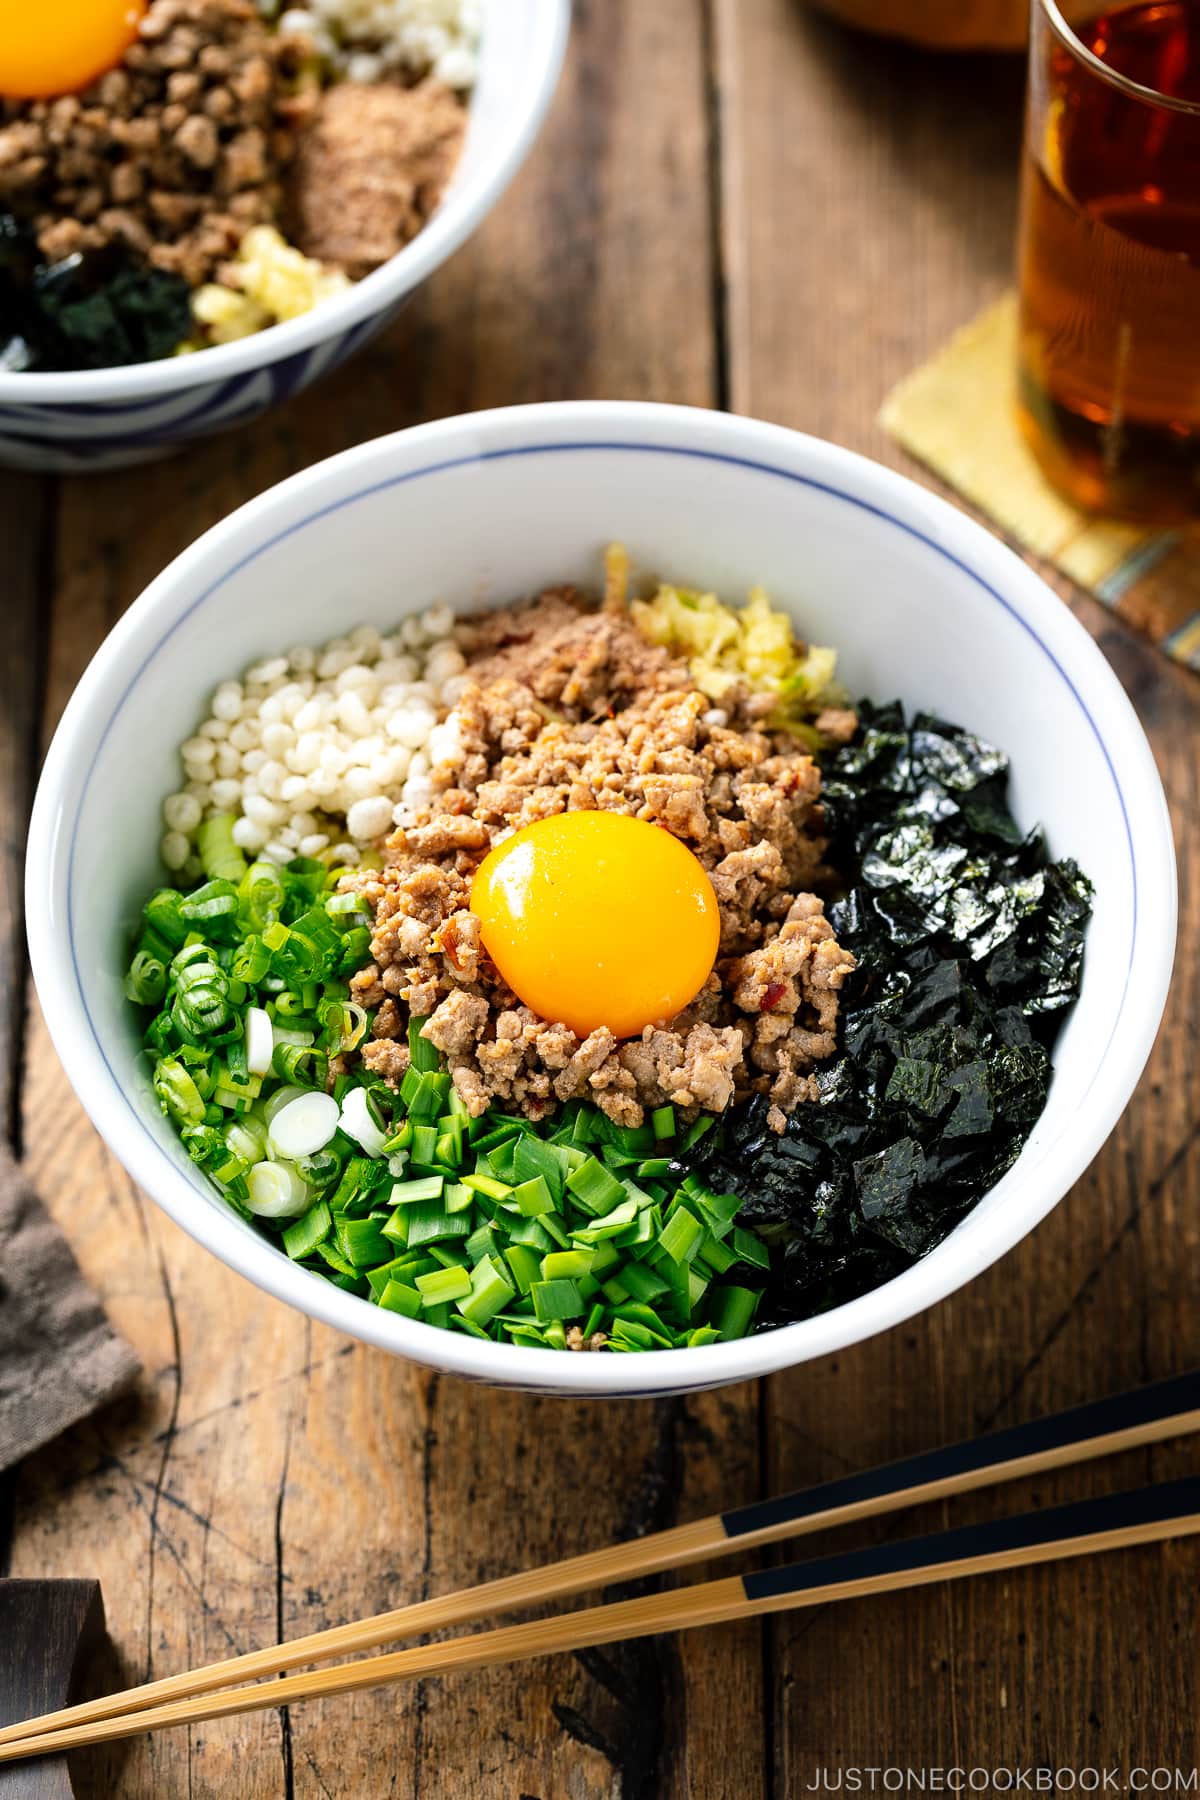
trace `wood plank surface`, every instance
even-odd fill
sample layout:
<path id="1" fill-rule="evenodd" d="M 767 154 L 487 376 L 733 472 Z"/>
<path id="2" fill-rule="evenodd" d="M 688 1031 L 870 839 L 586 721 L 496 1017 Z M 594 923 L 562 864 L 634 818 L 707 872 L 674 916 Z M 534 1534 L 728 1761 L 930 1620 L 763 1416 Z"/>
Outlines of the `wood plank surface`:
<path id="1" fill-rule="evenodd" d="M 3 653 L 0 657 L 0 1131 L 15 1145 L 19 1128 L 17 1096 L 26 984 L 24 936 L 23 873 L 25 835 L 36 770 L 51 544 L 50 540 L 54 490 L 51 482 L 0 470 L 0 569 L 4 570 Z"/>
<path id="2" fill-rule="evenodd" d="M 875 415 L 889 388 L 1010 282 L 1022 69 L 1010 59 L 932 57 L 844 32 L 785 0 L 716 0 L 732 408 L 819 433 L 929 481 L 882 433 Z M 1123 629 L 1090 597 L 1067 596 L 1108 653 L 1148 730 L 1170 797 L 1181 866 L 1180 952 L 1166 1020 L 1149 1070 L 1117 1132 L 1071 1195 L 1025 1243 L 957 1296 L 888 1335 L 770 1382 L 767 1414 L 768 1484 L 773 1490 L 984 1429 L 1200 1363 L 1200 1320 L 1193 1299 L 1200 1256 L 1200 1112 L 1195 1073 L 1200 884 L 1199 703 L 1195 679 Z M 1191 1769 L 1200 1761 L 1200 1663 L 1195 1650 L 1200 1544 L 1193 1542 L 1086 1562 L 780 1621 L 772 1630 L 774 1793 L 796 1795 L 826 1767 L 1132 1767 L 1139 1762 Z M 1009 1492 L 1004 1508 L 1063 1500 L 1194 1468 L 1194 1447 L 1170 1446 Z M 949 1522 L 948 1508 L 878 1528 L 882 1536 Z M 989 1516 L 998 1505 L 983 1495 L 954 1508 L 954 1519 Z"/>
<path id="3" fill-rule="evenodd" d="M 569 68 L 541 145 L 493 220 L 344 376 L 252 427 L 145 470 L 58 486 L 0 473 L 0 520 L 15 599 L 0 701 L 0 1102 L 20 1070 L 28 1164 L 89 1276 L 147 1365 L 140 1393 L 24 1465 L 13 1484 L 10 1572 L 100 1578 L 124 1678 L 137 1680 L 880 1459 L 1200 1363 L 1194 1287 L 1200 1251 L 1200 1178 L 1195 1077 L 1200 884 L 1196 684 L 1085 598 L 1067 596 L 1115 664 L 1151 734 L 1172 802 L 1183 868 L 1181 954 L 1167 1021 L 1146 1080 L 1117 1133 L 1072 1195 L 1026 1243 L 962 1294 L 887 1337 L 754 1388 L 676 1402 L 581 1406 L 492 1392 L 416 1371 L 295 1316 L 223 1269 L 161 1217 L 103 1148 L 74 1101 L 35 1007 L 22 1053 L 10 1022 L 23 988 L 16 881 L 33 743 L 47 734 L 98 641 L 149 578 L 205 526 L 291 470 L 379 432 L 468 408 L 579 395 L 652 397 L 759 413 L 906 466 L 874 422 L 886 390 L 1009 280 L 1021 74 L 1016 62 L 933 58 L 846 34 L 789 0 L 578 0 Z M 121 1800 L 398 1796 L 405 1800 L 754 1800 L 802 1794 L 823 1767 L 1195 1765 L 1199 1760 L 1195 1601 L 1200 1549 L 1187 1543 L 748 1626 L 231 1721 L 112 1749 L 79 1764 L 79 1791 Z M 1089 1473 L 1013 1489 L 1006 1510 L 1187 1470 L 1188 1451 L 1168 1446 Z M 955 1507 L 954 1519 L 984 1515 L 997 1504 L 982 1497 Z"/>

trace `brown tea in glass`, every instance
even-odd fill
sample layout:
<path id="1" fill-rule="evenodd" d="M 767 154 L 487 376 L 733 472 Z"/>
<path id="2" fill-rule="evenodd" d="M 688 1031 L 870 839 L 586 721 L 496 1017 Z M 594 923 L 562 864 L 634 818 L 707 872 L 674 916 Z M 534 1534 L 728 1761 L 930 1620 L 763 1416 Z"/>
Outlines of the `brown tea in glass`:
<path id="1" fill-rule="evenodd" d="M 1052 0 L 1033 0 L 1022 188 L 1018 410 L 1022 430 L 1046 475 L 1061 492 L 1084 509 L 1167 524 L 1200 517 L 1200 0 L 1138 0 L 1081 17 L 1076 5 L 1069 26 Z"/>

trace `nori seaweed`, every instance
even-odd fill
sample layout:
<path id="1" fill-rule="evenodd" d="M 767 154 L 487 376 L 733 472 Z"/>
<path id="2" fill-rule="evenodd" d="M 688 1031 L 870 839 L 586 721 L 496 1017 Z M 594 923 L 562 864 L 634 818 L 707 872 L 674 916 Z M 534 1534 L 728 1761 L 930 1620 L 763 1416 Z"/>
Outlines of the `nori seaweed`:
<path id="1" fill-rule="evenodd" d="M 741 1196 L 739 1222 L 753 1226 L 772 1244 L 772 1272 L 756 1330 L 808 1317 L 877 1287 L 931 1251 L 1013 1163 L 1047 1100 L 1054 1037 L 1079 988 L 1092 885 L 1072 860 L 1050 861 L 1040 828 L 1023 835 L 1007 805 L 1008 758 L 969 732 L 923 713 L 906 725 L 902 707 L 865 704 L 854 741 L 824 758 L 824 798 L 831 836 L 829 860 L 849 884 L 828 910 L 839 939 L 859 960 L 842 993 L 840 1053 L 818 1071 L 819 1100 L 799 1107 L 780 1136 L 767 1129 L 765 1098 L 735 1108 L 720 1131 L 701 1141 L 693 1158 L 707 1184 Z"/>
<path id="2" fill-rule="evenodd" d="M 114 244 L 104 250 L 69 257 L 50 265 L 41 262 L 31 227 L 9 215 L 0 215 L 0 371 L 51 371 L 97 369 L 144 362 L 172 355 L 191 329 L 190 288 L 180 276 L 154 268 L 130 250 Z"/>

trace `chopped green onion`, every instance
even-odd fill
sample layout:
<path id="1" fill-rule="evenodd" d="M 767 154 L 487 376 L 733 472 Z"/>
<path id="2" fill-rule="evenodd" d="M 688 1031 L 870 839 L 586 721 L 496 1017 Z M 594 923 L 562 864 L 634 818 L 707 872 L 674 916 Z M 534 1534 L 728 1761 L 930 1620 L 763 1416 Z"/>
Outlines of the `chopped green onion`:
<path id="1" fill-rule="evenodd" d="M 164 1112 L 180 1124 L 200 1124 L 204 1118 L 204 1100 L 193 1078 L 181 1062 L 173 1059 L 162 1059 L 156 1064 L 153 1083 L 155 1093 Z"/>
<path id="2" fill-rule="evenodd" d="M 328 1058 L 310 1045 L 280 1041 L 289 1034 L 275 1030 L 276 1041 L 272 1061 L 272 1071 L 283 1081 L 290 1084 L 303 1084 L 313 1088 L 323 1088 L 328 1070 Z"/>
<path id="3" fill-rule="evenodd" d="M 389 1154 L 406 1150 L 411 1146 L 414 1128 L 410 1120 L 405 1118 L 387 1140 L 384 1146 L 384 1153 Z"/>
<path id="4" fill-rule="evenodd" d="M 534 1217 L 555 1211 L 555 1204 L 545 1177 L 540 1176 L 524 1182 L 513 1190 L 506 1206 L 514 1206 L 525 1216 Z"/>
<path id="5" fill-rule="evenodd" d="M 469 1297 L 457 1300 L 459 1311 L 465 1319 L 479 1326 L 485 1326 L 515 1295 L 515 1290 L 496 1261 L 490 1256 L 484 1256 L 471 1272 Z"/>
<path id="6" fill-rule="evenodd" d="M 378 1298 L 379 1306 L 412 1319 L 418 1318 L 421 1314 L 423 1305 L 422 1296 L 415 1288 L 391 1279 L 383 1289 Z"/>
<path id="7" fill-rule="evenodd" d="M 578 1317 L 585 1310 L 583 1300 L 576 1282 L 570 1278 L 550 1281 L 540 1281 L 533 1284 L 531 1291 L 536 1316 L 539 1321 L 563 1320 Z"/>
<path id="8" fill-rule="evenodd" d="M 567 1173 L 562 1152 L 558 1147 L 526 1132 L 516 1140 L 514 1154 L 514 1172 L 518 1180 L 522 1183 L 541 1177 L 545 1182 L 556 1205 L 560 1202 Z"/>
<path id="9" fill-rule="evenodd" d="M 219 814 L 203 821 L 196 830 L 196 847 L 205 874 L 210 880 L 221 879 L 235 884 L 240 882 L 246 870 L 245 858 L 233 839 L 234 814 Z"/>
<path id="10" fill-rule="evenodd" d="M 606 1313 L 606 1307 L 601 1302 L 595 1302 L 592 1306 L 582 1329 L 585 1338 L 590 1338 L 602 1326 Z"/>
<path id="11" fill-rule="evenodd" d="M 538 1222 L 560 1248 L 565 1249 L 570 1247 L 571 1239 L 564 1223 L 559 1215 L 551 1213 L 538 1216 Z"/>
<path id="12" fill-rule="evenodd" d="M 412 1070 L 419 1072 L 435 1072 L 441 1069 L 441 1057 L 435 1045 L 422 1035 L 422 1028 L 426 1022 L 424 1017 L 411 1016 L 409 1021 L 407 1034 Z"/>
<path id="13" fill-rule="evenodd" d="M 566 1178 L 566 1186 L 580 1206 L 589 1212 L 598 1215 L 608 1212 L 625 1198 L 625 1191 L 621 1185 L 596 1158 L 590 1156 Z"/>
<path id="14" fill-rule="evenodd" d="M 716 1274 L 724 1274 L 740 1260 L 735 1251 L 710 1233 L 706 1231 L 701 1246 L 698 1259 Z"/>
<path id="15" fill-rule="evenodd" d="M 508 1235 L 511 1242 L 535 1250 L 541 1254 L 551 1251 L 555 1246 L 556 1240 L 551 1237 L 538 1219 L 517 1217 L 508 1224 Z"/>
<path id="16" fill-rule="evenodd" d="M 541 1279 L 541 1261 L 533 1249 L 519 1243 L 511 1243 L 504 1249 L 504 1257 L 511 1270 L 520 1292 L 524 1295 L 529 1293 L 534 1282 Z"/>
<path id="17" fill-rule="evenodd" d="M 667 1282 L 652 1269 L 641 1263 L 632 1261 L 622 1266 L 621 1281 L 632 1300 L 647 1303 L 670 1291 Z"/>
<path id="18" fill-rule="evenodd" d="M 711 1321 L 722 1341 L 729 1341 L 746 1335 L 760 1295 L 743 1287 L 730 1285 L 718 1288 L 715 1293 L 711 1311 Z"/>
<path id="19" fill-rule="evenodd" d="M 420 1254 L 406 1253 L 367 1272 L 367 1280 L 374 1294 L 379 1296 L 390 1280 L 408 1283 L 417 1274 L 428 1272 L 438 1265 L 433 1258 Z"/>
<path id="20" fill-rule="evenodd" d="M 212 879 L 183 898 L 179 911 L 191 930 L 199 932 L 209 943 L 222 944 L 235 942 L 238 934 L 239 901 L 237 887 L 230 880 Z"/>
<path id="21" fill-rule="evenodd" d="M 577 1241 L 590 1244 L 621 1234 L 638 1216 L 637 1202 L 631 1198 L 622 1198 L 621 1202 L 608 1214 L 575 1231 L 574 1236 Z"/>
<path id="22" fill-rule="evenodd" d="M 390 1247 L 375 1220 L 350 1218 L 344 1216 L 335 1221 L 335 1234 L 338 1246 L 349 1263 L 357 1270 L 364 1270 L 389 1259 L 391 1254 Z"/>
<path id="23" fill-rule="evenodd" d="M 437 1136 L 435 1144 L 435 1160 L 439 1163 L 457 1167 L 462 1157 L 461 1140 L 458 1131 L 444 1131 Z"/>
<path id="24" fill-rule="evenodd" d="M 477 1227 L 467 1238 L 465 1248 L 469 1260 L 474 1263 L 486 1255 L 493 1255 L 499 1252 L 500 1244 L 494 1225 L 489 1221 Z"/>
<path id="25" fill-rule="evenodd" d="M 682 1151 L 690 1150 L 712 1127 L 716 1121 L 713 1114 L 702 1114 L 689 1126 L 682 1139 L 680 1147 Z"/>
<path id="26" fill-rule="evenodd" d="M 146 1006 L 158 1006 L 167 990 L 167 970 L 162 960 L 144 949 L 140 949 L 134 956 L 124 982 L 124 991 L 127 998 L 136 1004 Z"/>
<path id="27" fill-rule="evenodd" d="M 445 1186 L 444 1178 L 440 1176 L 430 1176 L 417 1179 L 396 1182 L 391 1187 L 389 1201 L 392 1206 L 406 1205 L 423 1201 L 440 1200 Z"/>
<path id="28" fill-rule="evenodd" d="M 252 1163 L 264 1160 L 267 1152 L 268 1131 L 264 1121 L 256 1116 L 244 1115 L 229 1123 L 225 1131 L 225 1142 L 231 1152 Z"/>
<path id="29" fill-rule="evenodd" d="M 472 1290 L 472 1278 L 467 1269 L 458 1267 L 440 1269 L 428 1274 L 416 1277 L 414 1285 L 422 1297 L 422 1305 L 427 1307 L 446 1302 L 460 1300 L 470 1295 Z"/>
<path id="30" fill-rule="evenodd" d="M 592 1256 L 587 1250 L 577 1250 L 551 1252 L 544 1257 L 541 1266 L 541 1275 L 544 1281 L 552 1281 L 562 1278 L 582 1281 L 591 1272 Z"/>
<path id="31" fill-rule="evenodd" d="M 151 896 L 143 910 L 143 917 L 147 925 L 171 947 L 176 950 L 185 942 L 189 928 L 182 914 L 182 896 L 176 889 L 160 889 Z"/>
<path id="32" fill-rule="evenodd" d="M 433 1126 L 413 1125 L 411 1148 L 412 1160 L 423 1166 L 428 1166 L 436 1162 L 437 1146 L 437 1134 Z"/>
<path id="33" fill-rule="evenodd" d="M 335 892 L 327 897 L 324 902 L 326 910 L 335 923 L 348 923 L 356 919 L 370 918 L 372 911 L 370 901 L 362 893 L 345 893 Z"/>
<path id="34" fill-rule="evenodd" d="M 466 1174 L 461 1177 L 461 1183 L 470 1190 L 494 1200 L 503 1201 L 510 1198 L 513 1191 L 510 1186 L 491 1177 L 477 1173 Z"/>
<path id="35" fill-rule="evenodd" d="M 732 1235 L 733 1248 L 737 1260 L 766 1271 L 770 1266 L 770 1259 L 768 1247 L 754 1232 L 735 1226 Z"/>
<path id="36" fill-rule="evenodd" d="M 332 1216 L 328 1207 L 322 1200 L 283 1230 L 282 1242 L 287 1255 L 294 1260 L 300 1260 L 312 1254 L 318 1245 L 328 1234 L 332 1225 Z"/>
<path id="37" fill-rule="evenodd" d="M 317 1247 L 317 1255 L 339 1274 L 355 1282 L 360 1279 L 358 1274 L 336 1246 L 327 1241 L 322 1241 Z"/>
<path id="38" fill-rule="evenodd" d="M 374 1019 L 349 993 L 348 977 L 369 959 L 371 906 L 365 895 L 334 892 L 338 874 L 312 859 L 245 864 L 227 819 L 205 821 L 204 880 L 190 892 L 161 888 L 146 903 L 124 984 L 130 1000 L 153 1011 L 143 1033 L 157 1097 L 187 1149 L 242 1217 L 275 1221 L 270 1236 L 292 1260 L 389 1310 L 480 1339 L 565 1350 L 568 1323 L 620 1354 L 721 1341 L 750 1331 L 771 1255 L 763 1238 L 737 1224 L 739 1198 L 710 1191 L 699 1174 L 686 1172 L 687 1153 L 715 1123 L 709 1114 L 684 1129 L 672 1104 L 653 1109 L 640 1127 L 617 1126 L 591 1101 L 573 1100 L 543 1124 L 493 1108 L 473 1117 L 418 1016 L 408 1022 L 409 1059 L 397 1098 L 351 1059 Z M 740 1265 L 748 1285 L 727 1280 Z"/>
<path id="39" fill-rule="evenodd" d="M 461 1249 L 453 1242 L 431 1244 L 427 1249 L 432 1264 L 445 1268 L 452 1267 L 469 1267 L 472 1259 L 467 1255 L 465 1246 Z"/>
<path id="40" fill-rule="evenodd" d="M 698 1254 L 705 1230 L 696 1218 L 684 1206 L 675 1209 L 663 1230 L 659 1240 L 660 1249 L 677 1263 L 688 1262 Z"/>
<path id="41" fill-rule="evenodd" d="M 448 1239 L 469 1237 L 471 1231 L 470 1214 L 447 1214 L 438 1199 L 409 1205 L 397 1209 L 397 1213 L 404 1217 L 407 1229 L 406 1243 L 410 1249 Z M 383 1227 L 386 1234 L 392 1236 L 391 1228 L 397 1214 Z"/>

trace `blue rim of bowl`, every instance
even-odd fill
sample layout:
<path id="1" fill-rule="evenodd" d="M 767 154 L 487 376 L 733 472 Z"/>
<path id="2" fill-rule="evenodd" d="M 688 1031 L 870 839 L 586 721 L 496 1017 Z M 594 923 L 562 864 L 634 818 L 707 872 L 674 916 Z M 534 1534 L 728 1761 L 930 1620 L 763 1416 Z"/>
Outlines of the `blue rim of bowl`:
<path id="1" fill-rule="evenodd" d="M 1124 792 L 1105 739 L 1083 697 L 1062 662 L 1022 612 L 965 560 L 929 534 L 878 504 L 835 484 L 757 458 L 666 443 L 641 443 L 615 438 L 572 440 L 497 447 L 446 458 L 365 485 L 304 515 L 246 552 L 203 589 L 165 629 L 134 671 L 104 725 L 80 792 L 71 827 L 67 885 L 67 937 L 75 987 L 96 1050 L 123 1103 L 151 1149 L 176 1169 L 139 1114 L 110 1062 L 91 1013 L 81 975 L 75 938 L 75 862 L 78 826 L 103 749 L 129 697 L 165 644 L 221 587 L 273 548 L 335 513 L 382 493 L 471 465 L 536 456 L 603 452 L 676 457 L 728 466 L 782 480 L 841 501 L 894 527 L 956 568 L 1014 620 L 1047 658 L 1086 720 L 1110 774 L 1124 825 L 1131 889 L 1130 956 L 1110 1036 L 1079 1106 L 1085 1105 L 1121 1023 L 1132 973 L 1138 921 L 1138 881 L 1132 829 Z M 627 1398 L 637 1398 L 639 1390 L 621 1390 Z"/>

